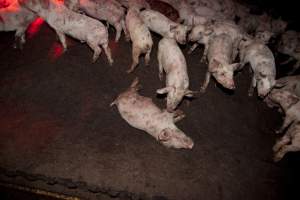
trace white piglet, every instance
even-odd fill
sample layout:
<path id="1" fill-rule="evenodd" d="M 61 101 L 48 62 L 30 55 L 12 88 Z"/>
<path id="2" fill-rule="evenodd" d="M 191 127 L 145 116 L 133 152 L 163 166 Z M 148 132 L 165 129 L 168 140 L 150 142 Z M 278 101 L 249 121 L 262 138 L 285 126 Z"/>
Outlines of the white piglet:
<path id="1" fill-rule="evenodd" d="M 55 30 L 65 51 L 67 48 L 65 34 L 70 36 L 81 41 L 82 42 L 86 42 L 89 46 L 94 51 L 93 60 L 94 63 L 97 60 L 101 52 L 100 46 L 103 48 L 106 55 L 111 66 L 113 61 L 108 43 L 108 32 L 105 26 L 99 21 L 84 15 L 75 12 L 69 9 L 61 3 L 59 3 L 54 0 L 19 0 L 21 5 L 31 10 L 36 13 L 40 16 Z"/>
<path id="2" fill-rule="evenodd" d="M 200 24 L 204 24 L 208 22 L 209 20 L 209 19 L 203 16 L 198 15 L 194 10 L 192 6 L 187 1 L 183 0 L 160 0 L 169 4 L 177 10 L 179 15 L 180 20 L 184 22 L 184 24 L 191 26 L 197 25 Z"/>
<path id="3" fill-rule="evenodd" d="M 138 84 L 138 79 L 135 79 L 129 88 L 124 92 L 120 94 L 117 98 L 111 105 L 115 105 L 117 106 L 122 118 L 133 127 L 145 131 L 166 147 L 192 149 L 193 145 L 193 141 L 187 136 L 181 130 L 176 127 L 175 123 L 183 118 L 185 114 L 178 112 L 170 113 L 166 110 L 162 110 L 155 105 L 150 98 L 139 95 L 138 92 L 139 87 Z"/>
<path id="4" fill-rule="evenodd" d="M 276 103 L 280 105 L 283 110 L 285 114 L 284 122 L 283 123 L 279 130 L 276 131 L 276 133 L 282 133 L 287 127 L 287 131 L 283 137 L 279 139 L 273 147 L 274 154 L 274 161 L 278 161 L 282 159 L 287 152 L 291 152 L 300 151 L 300 98 L 294 94 L 289 91 L 283 91 L 277 91 L 273 92 L 273 91 L 269 94 L 269 98 Z"/>
<path id="5" fill-rule="evenodd" d="M 292 76 L 286 76 L 276 80 L 276 83 L 275 88 L 271 91 L 280 91 L 285 90 L 289 91 L 294 94 L 300 97 L 300 75 L 296 75 Z"/>
<path id="6" fill-rule="evenodd" d="M 15 31 L 15 42 L 14 47 L 16 48 L 17 47 L 22 48 L 23 44 L 25 44 L 26 41 L 25 36 L 25 32 L 29 25 L 35 20 L 37 16 L 32 12 L 25 8 L 21 7 L 20 6 L 17 1 L 5 8 L 1 8 L 0 11 L 0 31 Z"/>
<path id="7" fill-rule="evenodd" d="M 158 47 L 158 53 L 159 73 L 159 77 L 162 81 L 163 75 L 164 70 L 166 74 L 166 87 L 157 90 L 157 93 L 162 94 L 167 93 L 167 110 L 172 113 L 177 107 L 184 97 L 185 96 L 192 97 L 194 92 L 188 89 L 189 87 L 189 79 L 187 71 L 187 66 L 185 58 L 181 50 L 174 39 L 164 38 L 160 40 Z"/>
<path id="8" fill-rule="evenodd" d="M 209 39 L 219 35 L 226 34 L 230 37 L 233 43 L 232 52 L 232 59 L 234 60 L 238 54 L 238 48 L 239 44 L 242 39 L 248 39 L 249 37 L 242 29 L 233 22 L 228 20 L 224 20 L 222 21 L 218 21 L 214 23 L 210 23 L 203 25 L 199 24 L 201 25 L 194 26 L 190 34 L 189 35 L 189 40 L 193 42 L 196 42 L 192 47 L 189 53 L 191 53 L 198 45 L 198 43 L 206 45 L 205 46 L 205 47 L 203 55 L 203 60 L 207 59 L 206 58 L 207 52 L 209 47 L 207 46 L 209 45 L 208 41 Z"/>
<path id="9" fill-rule="evenodd" d="M 205 92 L 206 89 L 209 83 L 211 75 L 224 87 L 231 90 L 235 89 L 235 84 L 233 79 L 234 71 L 238 69 L 240 65 L 241 64 L 237 63 L 232 64 L 233 58 L 232 60 L 233 48 L 233 42 L 231 37 L 226 34 L 221 34 L 219 35 L 214 37 L 209 40 L 208 51 L 208 56 L 207 54 L 209 64 L 208 66 L 208 70 L 206 74 L 205 80 L 201 88 L 201 92 Z"/>
<path id="10" fill-rule="evenodd" d="M 117 42 L 120 38 L 122 30 L 123 29 L 126 37 L 127 37 L 127 33 L 125 25 L 125 10 L 121 5 L 121 4 L 116 1 L 112 0 L 109 1 L 105 0 L 98 0 L 94 1 L 88 0 L 65 0 L 64 3 L 69 9 L 76 11 L 80 10 L 87 14 L 87 15 L 92 17 L 96 19 L 103 20 L 107 21 L 109 24 L 113 25 L 116 30 L 116 34 L 115 41 Z"/>
<path id="11" fill-rule="evenodd" d="M 271 93 L 275 93 L 281 91 L 288 91 L 294 94 L 299 97 L 300 97 L 300 75 L 297 75 L 293 76 L 286 76 L 276 80 L 276 84 L 275 85 L 271 91 Z M 264 101 L 270 107 L 278 107 L 278 106 L 275 102 L 270 99 L 270 95 L 265 98 Z M 278 110 L 281 112 L 281 109 Z"/>
<path id="12" fill-rule="evenodd" d="M 132 64 L 129 70 L 126 72 L 131 73 L 139 63 L 139 57 L 141 54 L 145 54 L 145 61 L 146 65 L 148 65 L 150 61 L 150 55 L 153 43 L 151 35 L 149 30 L 142 20 L 140 16 L 140 13 L 139 8 L 135 7 L 130 7 L 127 12 L 126 19 L 126 26 L 130 36 L 130 38 L 132 42 L 132 60 L 133 58 Z"/>
<path id="13" fill-rule="evenodd" d="M 164 15 L 157 11 L 151 10 L 143 10 L 140 15 L 147 27 L 152 31 L 159 34 L 164 37 L 176 39 L 177 42 L 181 44 L 185 44 L 186 40 L 187 32 L 191 30 L 191 26 L 183 25 L 172 21 Z"/>
<path id="14" fill-rule="evenodd" d="M 251 68 L 253 72 L 252 82 L 250 86 L 249 92 L 249 96 L 253 96 L 254 88 L 257 87 L 258 95 L 261 97 L 265 97 L 275 85 L 276 83 L 275 79 L 276 75 L 275 59 L 272 52 L 265 44 L 260 41 L 252 40 L 242 41 L 240 44 L 240 61 L 243 67 L 246 63 L 250 63 Z"/>

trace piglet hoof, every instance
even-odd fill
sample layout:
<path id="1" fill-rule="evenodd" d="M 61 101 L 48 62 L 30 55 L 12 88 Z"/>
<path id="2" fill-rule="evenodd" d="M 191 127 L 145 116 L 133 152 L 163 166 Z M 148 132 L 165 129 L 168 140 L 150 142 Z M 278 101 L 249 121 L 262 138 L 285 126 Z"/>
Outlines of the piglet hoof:
<path id="1" fill-rule="evenodd" d="M 202 63 L 207 64 L 206 58 L 204 57 L 202 57 L 200 61 Z"/>
<path id="2" fill-rule="evenodd" d="M 175 123 L 181 120 L 186 117 L 184 113 L 182 112 L 184 111 L 182 111 L 178 109 L 179 110 L 174 111 L 174 118 L 173 116 L 174 120 Z"/>
<path id="3" fill-rule="evenodd" d="M 251 97 L 253 96 L 253 90 L 251 88 L 248 92 L 248 96 Z"/>
<path id="4" fill-rule="evenodd" d="M 206 89 L 207 88 L 204 88 L 203 86 L 201 87 L 199 92 L 201 93 L 205 93 Z"/>
<path id="5" fill-rule="evenodd" d="M 134 70 L 130 69 L 125 72 L 128 74 L 129 74 L 133 72 L 133 71 Z"/>
<path id="6" fill-rule="evenodd" d="M 129 36 L 125 36 L 125 41 L 130 42 L 130 37 Z"/>
<path id="7" fill-rule="evenodd" d="M 283 158 L 279 155 L 275 154 L 273 158 L 274 163 L 275 162 L 278 162 Z"/>
<path id="8" fill-rule="evenodd" d="M 163 81 L 163 74 L 161 73 L 159 73 L 159 80 L 162 81 Z"/>
<path id="9" fill-rule="evenodd" d="M 114 62 L 113 60 L 109 60 L 108 62 L 110 66 L 112 66 Z"/>
<path id="10" fill-rule="evenodd" d="M 188 55 L 192 54 L 193 50 L 189 49 L 191 50 L 188 50 L 187 54 L 190 54 Z"/>

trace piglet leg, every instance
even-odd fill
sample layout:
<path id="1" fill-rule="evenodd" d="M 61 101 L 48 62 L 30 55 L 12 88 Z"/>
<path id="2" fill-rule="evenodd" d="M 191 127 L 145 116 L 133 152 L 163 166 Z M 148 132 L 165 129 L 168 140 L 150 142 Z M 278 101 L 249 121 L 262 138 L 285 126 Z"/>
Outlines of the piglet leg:
<path id="1" fill-rule="evenodd" d="M 254 76 L 255 75 L 253 75 L 249 90 L 248 91 L 248 96 L 253 96 L 254 90 L 254 89 L 256 86 L 256 80 Z"/>
<path id="2" fill-rule="evenodd" d="M 56 31 L 56 32 L 61 43 L 63 47 L 64 51 L 64 53 L 67 49 L 66 38 L 64 33 L 59 31 Z"/>
<path id="3" fill-rule="evenodd" d="M 185 119 L 185 115 L 182 110 L 177 110 L 173 113 L 174 123 L 175 123 L 183 119 L 184 117 Z"/>
<path id="4" fill-rule="evenodd" d="M 106 56 L 108 60 L 110 67 L 112 65 L 114 61 L 113 61 L 110 48 L 109 48 L 108 44 L 104 44 L 103 46 L 102 44 L 102 47 L 104 50 Z"/>
<path id="5" fill-rule="evenodd" d="M 132 73 L 138 64 L 139 62 L 140 49 L 137 47 L 133 45 L 132 54 L 132 60 L 133 58 L 132 64 L 129 70 L 127 70 L 127 73 Z"/>
<path id="6" fill-rule="evenodd" d="M 210 80 L 211 74 L 209 71 L 206 73 L 206 76 L 203 84 L 200 89 L 200 92 L 203 93 L 205 92 Z"/>
<path id="7" fill-rule="evenodd" d="M 299 146 L 300 141 L 298 141 L 299 143 L 297 144 L 292 144 L 294 143 L 293 141 L 291 145 L 288 145 L 281 148 L 281 150 L 276 153 L 274 157 L 274 161 L 277 162 L 281 160 L 284 156 L 285 154 L 289 152 L 293 152 L 300 151 L 300 146 Z"/>

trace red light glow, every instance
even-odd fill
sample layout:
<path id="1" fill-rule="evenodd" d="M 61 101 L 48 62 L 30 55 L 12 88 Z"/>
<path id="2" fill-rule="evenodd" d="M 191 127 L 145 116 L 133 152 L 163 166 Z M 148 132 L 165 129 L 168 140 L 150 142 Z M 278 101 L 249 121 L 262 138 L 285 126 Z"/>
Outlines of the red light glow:
<path id="1" fill-rule="evenodd" d="M 0 8 L 5 8 L 9 6 L 12 2 L 9 0 L 0 0 Z M 13 0 L 13 1 L 14 1 L 15 0 Z"/>
<path id="2" fill-rule="evenodd" d="M 113 40 L 110 40 L 109 42 L 109 46 L 111 50 L 111 53 L 114 57 L 117 53 L 119 52 L 117 52 L 119 48 L 118 47 L 118 43 Z"/>
<path id="3" fill-rule="evenodd" d="M 52 46 L 48 54 L 49 59 L 52 61 L 56 61 L 63 53 L 63 48 L 61 44 L 56 42 L 52 45 Z"/>
<path id="4" fill-rule="evenodd" d="M 40 29 L 42 24 L 44 23 L 44 20 L 41 18 L 37 18 L 36 20 L 31 23 L 27 30 L 27 34 L 29 39 L 33 38 L 37 33 Z"/>
<path id="5" fill-rule="evenodd" d="M 56 136 L 58 134 L 63 130 L 63 123 L 49 112 L 49 111 L 35 104 L 25 104 L 29 106 L 20 110 L 16 105 L 18 104 L 4 103 L 1 102 L 0 105 L 1 110 L 0 114 L 1 140 L 7 141 L 12 146 L 8 146 L 8 148 L 13 148 L 19 151 L 23 152 L 30 151 L 35 152 L 43 148 L 47 147 Z M 32 113 L 44 113 L 37 116 Z"/>

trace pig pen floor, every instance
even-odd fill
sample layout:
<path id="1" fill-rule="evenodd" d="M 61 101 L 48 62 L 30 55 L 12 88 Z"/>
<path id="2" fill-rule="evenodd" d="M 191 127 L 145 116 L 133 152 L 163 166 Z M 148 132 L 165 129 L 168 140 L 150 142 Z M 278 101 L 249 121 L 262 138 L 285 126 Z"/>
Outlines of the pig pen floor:
<path id="1" fill-rule="evenodd" d="M 137 75 L 143 87 L 140 93 L 153 99 L 156 104 L 163 108 L 165 104 L 164 99 L 156 96 L 155 91 L 165 84 L 158 79 L 158 71 L 156 55 L 159 37 L 154 35 L 154 48 L 151 55 L 151 63 L 149 67 L 144 66 L 143 59 L 135 72 L 129 75 L 125 73 L 131 62 L 131 45 L 122 38 L 118 44 L 113 42 L 114 31 L 110 30 L 110 45 L 115 63 L 110 68 L 103 53 L 96 63 L 91 63 L 92 53 L 88 46 L 68 38 L 69 50 L 63 54 L 54 32 L 44 23 L 29 30 L 27 43 L 22 51 L 11 48 L 14 38 L 14 33 L 0 33 L 0 182 L 26 186 L 88 199 L 153 199 L 196 200 L 200 199 L 221 200 L 249 199 L 254 200 L 299 199 L 296 182 L 299 177 L 299 154 L 289 154 L 281 162 L 273 164 L 271 147 L 276 139 L 273 131 L 281 125 L 281 115 L 274 109 L 269 109 L 256 95 L 248 98 L 247 91 L 251 80 L 247 68 L 235 76 L 237 88 L 234 93 L 225 92 L 212 81 L 205 94 L 200 94 L 188 103 L 184 102 L 179 107 L 187 114 L 186 118 L 177 124 L 183 131 L 193 139 L 195 144 L 193 150 L 182 150 L 168 149 L 158 143 L 150 136 L 129 126 L 120 116 L 116 108 L 109 106 L 119 93 L 125 90 Z M 182 46 L 183 51 L 186 56 L 189 70 L 191 89 L 198 90 L 204 78 L 206 65 L 199 63 L 203 48 L 199 48 L 191 55 L 187 55 L 188 46 Z"/>

